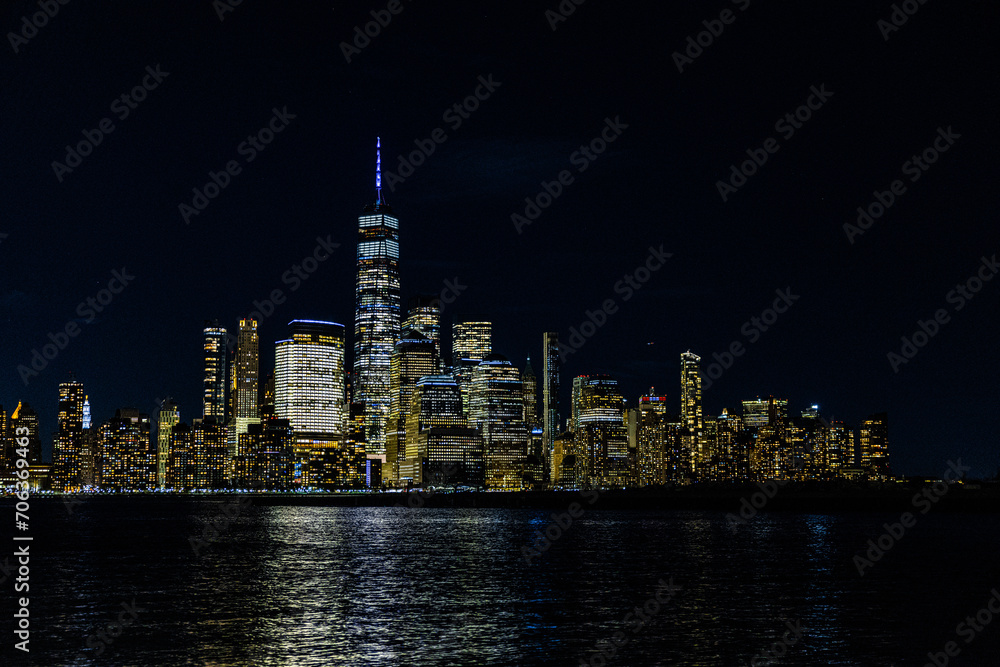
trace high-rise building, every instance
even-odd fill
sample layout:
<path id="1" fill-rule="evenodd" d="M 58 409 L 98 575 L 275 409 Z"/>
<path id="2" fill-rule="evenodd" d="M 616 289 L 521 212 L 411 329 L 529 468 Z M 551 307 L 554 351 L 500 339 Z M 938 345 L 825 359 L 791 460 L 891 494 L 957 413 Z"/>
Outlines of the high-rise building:
<path id="1" fill-rule="evenodd" d="M 240 319 L 235 360 L 232 371 L 233 418 L 237 434 L 246 433 L 249 423 L 259 423 L 259 346 L 258 323 L 254 318 Z"/>
<path id="2" fill-rule="evenodd" d="M 686 440 L 685 446 L 690 451 L 693 458 L 692 464 L 695 469 L 704 464 L 710 455 L 706 450 L 703 435 L 704 424 L 702 402 L 702 379 L 700 367 L 701 358 L 689 350 L 681 355 L 681 421 L 687 431 L 683 436 Z"/>
<path id="3" fill-rule="evenodd" d="M 573 407 L 578 416 L 578 426 L 575 436 L 578 457 L 577 466 L 583 465 L 587 482 L 591 486 L 620 488 L 627 485 L 629 472 L 628 459 L 628 435 L 625 419 L 625 402 L 616 380 L 606 375 L 583 376 L 578 405 Z"/>
<path id="4" fill-rule="evenodd" d="M 216 323 L 206 322 L 203 330 L 204 340 L 204 376 L 203 399 L 203 419 L 214 419 L 221 423 L 226 422 L 226 395 L 227 371 L 226 367 L 227 355 L 227 331 Z"/>
<path id="5" fill-rule="evenodd" d="M 386 444 L 386 426 L 389 409 L 390 360 L 400 332 L 399 222 L 384 199 L 381 184 L 380 143 L 378 139 L 376 167 L 376 198 L 374 203 L 366 206 L 359 218 L 354 345 L 354 367 L 356 378 L 353 401 L 365 403 L 366 409 L 367 446 L 369 454 L 384 457 Z"/>
<path id="6" fill-rule="evenodd" d="M 419 378 L 413 391 L 409 413 L 406 418 L 405 431 L 406 450 L 400 472 L 402 478 L 411 480 L 416 485 L 464 485 L 482 487 L 485 482 L 485 464 L 482 438 L 477 430 L 469 426 L 462 409 L 461 390 L 452 375 L 430 375 Z"/>
<path id="7" fill-rule="evenodd" d="M 525 485 L 521 474 L 527 457 L 528 434 L 524 422 L 523 390 L 518 370 L 503 355 L 491 354 L 486 356 L 474 370 L 470 387 L 470 424 L 479 429 L 483 442 L 485 455 L 487 488 L 501 490 L 519 490 Z"/>
<path id="8" fill-rule="evenodd" d="M 630 450 L 633 438 L 636 460 L 635 481 L 639 486 L 656 485 L 664 485 L 670 478 L 668 471 L 666 445 L 666 406 L 667 396 L 655 395 L 653 387 L 648 394 L 640 397 L 638 410 L 630 410 L 629 414 L 634 416 L 634 423 L 629 423 Z"/>
<path id="9" fill-rule="evenodd" d="M 571 391 L 570 414 L 568 421 L 569 426 L 568 430 L 575 432 L 579 429 L 579 410 L 583 387 L 586 381 L 588 376 L 581 376 L 574 377 L 572 382 Z"/>
<path id="10" fill-rule="evenodd" d="M 135 490 L 152 488 L 156 483 L 156 458 L 150 446 L 150 421 L 148 415 L 140 414 L 135 408 L 124 408 L 116 411 L 115 417 L 101 424 L 98 434 L 103 460 L 101 476 L 101 487 L 119 490 Z"/>
<path id="11" fill-rule="evenodd" d="M 523 386 L 525 410 L 525 423 L 530 428 L 537 426 L 541 426 L 541 421 L 538 417 L 538 407 L 537 380 L 532 368 L 529 356 L 525 369 L 522 373 L 521 377 Z"/>
<path id="12" fill-rule="evenodd" d="M 194 489 L 197 485 L 196 467 L 192 439 L 193 434 L 189 425 L 185 423 L 178 423 L 171 428 L 166 483 L 169 488 L 180 491 Z"/>
<path id="13" fill-rule="evenodd" d="M 555 468 L 554 453 L 555 438 L 559 435 L 560 429 L 559 401 L 560 385 L 560 368 L 561 362 L 559 350 L 558 332 L 543 332 L 543 350 L 542 413 L 543 443 L 551 480 L 555 480 L 558 472 Z"/>
<path id="14" fill-rule="evenodd" d="M 406 317 L 401 326 L 402 330 L 409 329 L 422 335 L 433 342 L 439 360 L 443 360 L 441 341 L 441 311 L 440 300 L 431 296 L 417 296 L 412 300 L 411 305 Z"/>
<path id="15" fill-rule="evenodd" d="M 469 390 L 474 370 L 482 360 L 492 353 L 492 323 L 482 316 L 464 316 L 457 320 L 452 326 L 452 362 L 453 374 L 461 389 L 463 401 L 463 409 L 467 417 L 470 413 Z"/>
<path id="16" fill-rule="evenodd" d="M 406 479 L 400 475 L 400 465 L 406 457 L 406 421 L 411 409 L 412 397 L 419 378 L 437 374 L 439 362 L 434 343 L 419 332 L 405 329 L 396 345 L 390 364 L 390 407 L 387 425 L 386 460 L 382 470 L 384 479 L 390 483 L 402 483 Z"/>
<path id="17" fill-rule="evenodd" d="M 8 416 L 4 407 L 0 404 L 0 476 L 14 469 L 16 464 L 13 443 L 9 429 Z"/>
<path id="18" fill-rule="evenodd" d="M 58 429 L 53 452 L 53 485 L 56 490 L 63 491 L 78 489 L 83 485 L 82 464 L 82 455 L 85 447 L 83 427 L 83 409 L 85 398 L 83 384 L 71 378 L 69 381 L 59 384 L 59 398 Z"/>
<path id="19" fill-rule="evenodd" d="M 234 460 L 230 455 L 229 436 L 228 429 L 213 420 L 205 420 L 195 419 L 191 428 L 190 449 L 193 455 L 195 471 L 194 489 L 221 489 L 229 485 L 229 480 L 235 475 Z"/>
<path id="20" fill-rule="evenodd" d="M 26 429 L 27 435 L 28 441 L 29 465 L 42 465 L 41 444 L 39 432 L 39 420 L 36 412 L 27 402 L 19 402 L 10 419 L 9 432 L 12 436 L 17 433 L 17 429 Z"/>
<path id="21" fill-rule="evenodd" d="M 858 451 L 859 455 L 857 463 L 859 467 L 866 469 L 872 476 L 886 478 L 890 473 L 889 463 L 887 413 L 882 412 L 871 415 L 862 421 L 859 433 Z"/>
<path id="22" fill-rule="evenodd" d="M 302 455 L 319 443 L 334 444 L 344 438 L 346 412 L 345 361 L 345 327 L 339 323 L 305 320 L 295 320 L 289 323 L 291 337 L 277 342 L 275 348 L 275 372 L 274 395 L 275 413 L 278 418 L 288 420 Z"/>
<path id="23" fill-rule="evenodd" d="M 248 425 L 248 433 L 243 436 L 247 442 L 243 454 L 238 456 L 234 466 L 236 471 L 235 484 L 238 488 L 248 488 L 260 490 L 283 490 L 291 488 L 294 466 L 292 450 L 293 432 L 287 419 L 265 418 L 260 423 Z M 315 461 L 310 460 L 310 466 Z"/>
<path id="24" fill-rule="evenodd" d="M 166 488 L 168 474 L 172 429 L 180 422 L 180 415 L 178 406 L 172 399 L 168 398 L 161 403 L 157 416 L 157 478 L 157 488 Z"/>

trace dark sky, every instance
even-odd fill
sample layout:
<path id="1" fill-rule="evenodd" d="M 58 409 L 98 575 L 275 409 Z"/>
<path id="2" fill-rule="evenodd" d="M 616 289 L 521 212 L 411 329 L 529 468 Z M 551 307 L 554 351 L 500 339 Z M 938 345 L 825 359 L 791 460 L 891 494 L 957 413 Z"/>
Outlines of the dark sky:
<path id="1" fill-rule="evenodd" d="M 780 3 L 751 0 L 659 4 L 586 1 L 553 31 L 544 13 L 558 2 L 402 3 L 402 10 L 348 64 L 340 47 L 386 3 L 243 3 L 220 19 L 212 3 L 68 3 L 15 52 L 8 37 L 0 47 L 0 187 L 5 212 L 0 221 L 1 401 L 9 412 L 19 399 L 36 406 L 48 433 L 55 427 L 58 384 L 72 371 L 85 383 L 98 421 L 125 405 L 153 412 L 158 397 L 175 396 L 186 421 L 200 414 L 202 321 L 217 318 L 229 327 L 276 288 L 288 299 L 260 326 L 264 364 L 292 318 L 333 319 L 352 327 L 356 217 L 374 197 L 374 143 L 381 135 L 386 171 L 440 127 L 448 139 L 386 197 L 400 218 L 403 297 L 442 290 L 449 279 L 467 287 L 445 313 L 487 313 L 495 322 L 494 348 L 521 366 L 530 354 L 539 372 L 542 331 L 557 330 L 564 339 L 608 298 L 618 309 L 564 365 L 564 388 L 573 375 L 602 372 L 617 376 L 631 402 L 652 385 L 679 407 L 679 354 L 689 348 L 708 360 L 739 340 L 747 350 L 706 391 L 706 412 L 739 411 L 739 400 L 771 394 L 788 399 L 792 414 L 815 402 L 826 416 L 855 425 L 872 411 L 890 411 L 891 455 L 896 472 L 939 474 L 958 456 L 979 476 L 995 474 L 1000 280 L 989 282 L 961 310 L 946 296 L 1000 249 L 995 215 L 997 124 L 995 5 L 984 1 L 927 2 L 886 40 L 876 23 L 893 13 L 891 2 Z M 842 226 L 899 178 L 907 189 L 852 245 Z M 243 169 L 188 225 L 177 209 L 232 159 Z M 780 148 L 724 203 L 715 184 L 772 137 Z M 510 218 L 564 169 L 574 176 L 561 195 L 519 234 Z M 81 331 L 26 387 L 16 369 L 72 321 Z M 950 319 L 895 373 L 886 356 L 940 308 Z M 59 182 L 51 165 L 107 117 L 115 128 Z M 295 291 L 281 277 L 328 236 L 341 246 Z M 614 286 L 661 246 L 673 256 L 628 301 Z M 123 267 L 135 277 L 90 324 L 76 311 Z M 960 136 L 915 183 L 902 166 L 948 128 Z M 238 147 L 285 107 L 295 117 L 251 163 Z M 762 313 L 785 287 L 800 298 L 759 339 L 743 324 Z M 458 128 L 443 116 L 490 75 L 500 84 Z M 599 137 L 608 117 L 628 126 L 582 173 L 575 151 Z M 170 73 L 124 118 L 114 100 L 141 83 L 148 67 Z M 776 122 L 808 101 L 813 85 L 833 93 L 791 136 Z M 704 29 L 703 20 L 722 33 L 680 72 L 672 56 Z M 0 14 L 2 32 L 19 30 L 36 3 L 12 2 Z M 712 24 L 726 8 L 731 24 Z"/>

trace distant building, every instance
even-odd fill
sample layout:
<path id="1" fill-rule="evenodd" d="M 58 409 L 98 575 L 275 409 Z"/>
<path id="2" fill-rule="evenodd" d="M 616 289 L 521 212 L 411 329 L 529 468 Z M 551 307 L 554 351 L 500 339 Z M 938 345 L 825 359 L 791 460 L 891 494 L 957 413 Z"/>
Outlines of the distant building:
<path id="1" fill-rule="evenodd" d="M 873 478 L 886 478 L 890 476 L 888 441 L 888 413 L 882 412 L 871 415 L 862 421 L 859 431 L 858 454 L 857 465 L 867 470 Z"/>
<path id="2" fill-rule="evenodd" d="M 172 430 L 180 421 L 180 413 L 177 404 L 172 400 L 168 398 L 161 405 L 157 415 L 157 452 L 156 456 L 157 466 L 157 488 L 166 488 L 168 484 L 168 471 Z"/>
<path id="3" fill-rule="evenodd" d="M 53 452 L 53 486 L 55 490 L 64 491 L 78 490 L 83 484 L 83 457 L 85 446 L 83 424 L 83 412 L 85 397 L 83 384 L 73 379 L 59 385 L 59 400 L 58 427 Z"/>
<path id="4" fill-rule="evenodd" d="M 400 466 L 407 457 L 406 425 L 412 406 L 412 399 L 419 380 L 426 376 L 436 375 L 439 365 L 435 344 L 422 334 L 405 328 L 402 332 L 390 362 L 390 404 L 386 443 L 386 462 L 383 467 L 384 480 L 391 484 L 405 484 L 407 480 L 412 481 L 413 470 L 409 468 L 406 475 L 401 472 Z"/>
<path id="5" fill-rule="evenodd" d="M 227 377 L 227 331 L 217 323 L 206 322 L 203 330 L 204 344 L 203 419 L 215 419 L 220 423 L 225 423 L 227 415 L 226 389 Z"/>
<path id="6" fill-rule="evenodd" d="M 561 431 L 559 401 L 560 389 L 560 377 L 561 359 L 559 353 L 558 332 L 543 332 L 543 351 L 542 362 L 543 366 L 542 391 L 542 420 L 544 449 L 550 477 L 555 480 L 558 473 L 554 463 L 554 456 L 555 440 Z"/>
<path id="7" fill-rule="evenodd" d="M 482 437 L 485 454 L 487 488 L 498 490 L 519 490 L 526 485 L 520 474 L 527 456 L 528 432 L 524 423 L 523 390 L 518 370 L 502 355 L 490 354 L 480 362 L 473 372 L 469 395 L 470 424 L 478 429 Z"/>
<path id="8" fill-rule="evenodd" d="M 135 408 L 124 408 L 116 411 L 115 417 L 101 424 L 98 433 L 102 461 L 101 470 L 101 486 L 108 489 L 121 490 L 136 490 L 153 488 L 156 484 L 156 457 L 150 441 L 150 421 L 148 415 L 140 414 Z"/>

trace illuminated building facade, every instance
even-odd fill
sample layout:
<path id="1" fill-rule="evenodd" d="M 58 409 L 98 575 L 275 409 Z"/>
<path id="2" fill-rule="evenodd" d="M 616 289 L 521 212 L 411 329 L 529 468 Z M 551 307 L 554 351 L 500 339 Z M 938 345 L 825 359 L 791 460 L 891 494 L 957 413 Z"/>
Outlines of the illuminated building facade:
<path id="1" fill-rule="evenodd" d="M 702 378 L 700 368 L 701 358 L 689 350 L 681 355 L 681 421 L 686 430 L 682 437 L 686 438 L 685 447 L 690 451 L 692 458 L 692 465 L 696 470 L 705 463 L 710 456 L 705 446 L 703 430 L 704 426 L 702 400 Z"/>
<path id="2" fill-rule="evenodd" d="M 386 427 L 389 408 L 390 360 L 400 332 L 399 222 L 384 199 L 381 186 L 380 139 L 377 144 L 376 179 L 376 201 L 365 207 L 359 219 L 354 338 L 354 368 L 356 379 L 353 400 L 365 403 L 367 415 L 366 422 L 368 453 L 384 457 L 386 444 Z"/>
<path id="3" fill-rule="evenodd" d="M 554 479 L 558 472 L 553 461 L 555 438 L 559 435 L 560 429 L 559 401 L 560 385 L 560 370 L 561 360 L 559 354 L 558 332 L 543 332 L 543 379 L 542 396 L 543 442 L 549 470 L 550 477 Z"/>
<path id="4" fill-rule="evenodd" d="M 520 474 L 527 454 L 528 433 L 524 422 L 523 389 L 518 370 L 502 355 L 490 354 L 474 369 L 469 395 L 470 424 L 478 428 L 483 440 L 486 468 L 486 485 L 488 489 L 503 490 L 518 490 L 525 486 Z"/>
<path id="5" fill-rule="evenodd" d="M 468 316 L 452 324 L 452 349 L 453 373 L 462 391 L 463 409 L 467 417 L 470 413 L 469 392 L 472 379 L 475 369 L 481 361 L 492 353 L 492 323 L 485 318 L 474 316 Z"/>
<path id="6" fill-rule="evenodd" d="M 79 489 L 83 484 L 82 461 L 85 447 L 83 425 L 83 409 L 85 397 L 83 384 L 72 379 L 59 385 L 59 397 L 58 430 L 54 444 L 53 459 L 53 486 L 55 490 L 63 491 Z"/>
<path id="7" fill-rule="evenodd" d="M 476 429 L 470 427 L 462 409 L 461 389 L 452 375 L 427 375 L 417 381 L 412 394 L 411 407 L 405 421 L 405 456 L 401 465 L 401 476 L 416 485 L 462 485 L 480 487 L 485 485 L 485 461 L 482 437 Z"/>
<path id="8" fill-rule="evenodd" d="M 625 422 L 625 402 L 616 380 L 605 374 L 582 376 L 579 403 L 574 409 L 578 416 L 578 426 L 575 437 L 578 454 L 577 466 L 583 465 L 587 484 L 593 487 L 606 487 L 621 488 L 628 484 L 629 471 L 628 458 L 628 434 Z"/>
<path id="9" fill-rule="evenodd" d="M 871 415 L 862 421 L 859 431 L 858 452 L 857 464 L 871 475 L 878 478 L 887 478 L 890 474 L 889 462 L 887 414 L 883 412 Z"/>
<path id="10" fill-rule="evenodd" d="M 343 440 L 347 407 L 345 379 L 345 327 L 339 323 L 305 320 L 295 320 L 289 323 L 291 337 L 277 342 L 275 347 L 274 408 L 276 417 L 288 421 L 297 440 L 301 440 L 304 451 L 316 443 L 324 442 L 332 444 Z"/>
<path id="11" fill-rule="evenodd" d="M 117 409 L 115 417 L 101 424 L 98 434 L 102 455 L 101 476 L 101 487 L 115 490 L 146 489 L 154 487 L 156 483 L 156 470 L 155 457 L 150 445 L 150 423 L 148 415 L 140 414 L 135 408 Z"/>
<path id="12" fill-rule="evenodd" d="M 406 317 L 401 326 L 402 331 L 407 329 L 421 334 L 433 343 L 439 360 L 443 360 L 441 344 L 441 308 L 439 299 L 427 296 L 420 296 L 413 299 Z"/>
<path id="13" fill-rule="evenodd" d="M 161 404 L 157 418 L 157 486 L 164 489 L 167 485 L 167 474 L 169 466 L 170 447 L 172 430 L 180 421 L 180 415 L 178 405 L 168 398 Z"/>
<path id="14" fill-rule="evenodd" d="M 38 416 L 34 409 L 26 402 L 19 402 L 11 417 L 8 429 L 12 437 L 17 433 L 17 429 L 23 429 L 27 431 L 29 459 L 31 465 L 41 465 L 41 444 L 39 432 L 39 423 Z"/>
<path id="15" fill-rule="evenodd" d="M 216 323 L 206 322 L 203 330 L 204 346 L 203 419 L 215 419 L 221 423 L 225 422 L 227 416 L 226 412 L 227 352 L 227 331 Z"/>
<path id="16" fill-rule="evenodd" d="M 394 353 L 390 361 L 390 403 L 386 447 L 386 461 L 383 467 L 383 479 L 390 484 L 400 483 L 413 478 L 401 475 L 400 466 L 407 457 L 406 422 L 411 410 L 414 391 L 421 377 L 436 375 L 439 365 L 435 344 L 419 332 L 405 329 L 395 347 Z"/>

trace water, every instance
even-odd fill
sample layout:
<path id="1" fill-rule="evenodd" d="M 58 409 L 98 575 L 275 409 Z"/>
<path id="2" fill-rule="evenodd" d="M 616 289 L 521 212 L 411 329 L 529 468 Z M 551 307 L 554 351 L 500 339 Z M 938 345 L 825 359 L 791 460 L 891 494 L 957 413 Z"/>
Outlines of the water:
<path id="1" fill-rule="evenodd" d="M 948 664 L 1000 665 L 1000 617 L 969 642 L 955 634 L 958 623 L 984 606 L 1000 582 L 1000 517 L 988 515 L 928 513 L 862 578 L 851 560 L 899 514 L 761 514 L 745 526 L 730 530 L 721 511 L 588 511 L 529 565 L 520 550 L 549 524 L 551 511 L 499 509 L 440 509 L 249 506 L 198 556 L 187 539 L 202 534 L 205 522 L 220 515 L 221 500 L 138 497 L 87 501 L 68 514 L 62 502 L 32 498 L 31 659 L 14 650 L 9 620 L 4 633 L 3 665 L 331 665 L 601 665 L 594 644 L 621 631 L 627 639 L 607 665 L 740 665 L 748 662 L 788 632 L 787 621 L 801 624 L 802 634 L 776 665 L 922 665 L 948 641 L 956 641 L 962 652 Z M 640 630 L 626 614 L 650 600 L 661 578 L 682 588 Z M 115 619 L 134 600 L 135 621 L 97 655 L 86 639 Z M 14 604 L 5 593 L 4 619 L 10 619 Z M 0 516 L 14 516 L 6 501 Z"/>

